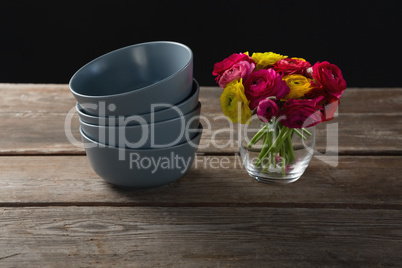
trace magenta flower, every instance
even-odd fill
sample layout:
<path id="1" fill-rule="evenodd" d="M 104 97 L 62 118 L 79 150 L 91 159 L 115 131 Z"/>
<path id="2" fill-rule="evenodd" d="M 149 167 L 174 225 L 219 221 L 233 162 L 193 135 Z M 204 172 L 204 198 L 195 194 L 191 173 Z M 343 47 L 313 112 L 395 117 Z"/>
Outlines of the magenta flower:
<path id="1" fill-rule="evenodd" d="M 290 90 L 285 81 L 283 81 L 281 75 L 276 72 L 272 69 L 263 69 L 251 73 L 244 82 L 245 92 L 247 98 L 250 102 L 249 106 L 251 110 L 254 110 L 258 105 L 261 100 L 274 96 L 278 100 L 284 98 L 288 94 Z"/>
<path id="2" fill-rule="evenodd" d="M 272 118 L 277 114 L 279 109 L 276 103 L 276 102 L 271 99 L 268 98 L 260 101 L 257 108 L 257 115 L 260 120 L 266 123 L 269 123 Z"/>

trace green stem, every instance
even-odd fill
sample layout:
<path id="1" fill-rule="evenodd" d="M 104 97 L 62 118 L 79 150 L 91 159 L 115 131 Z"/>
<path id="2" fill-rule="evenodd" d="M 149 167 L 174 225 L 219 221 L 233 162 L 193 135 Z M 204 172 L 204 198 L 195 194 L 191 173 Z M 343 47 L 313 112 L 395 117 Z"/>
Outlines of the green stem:
<path id="1" fill-rule="evenodd" d="M 274 152 L 278 152 L 278 146 L 280 149 L 281 144 L 283 143 L 285 138 L 290 134 L 290 129 L 286 127 L 283 127 L 280 131 L 279 135 L 277 137 L 271 146 L 268 150 L 264 155 L 263 158 L 267 157 L 269 153 Z"/>
<path id="2" fill-rule="evenodd" d="M 262 158 L 263 159 L 270 155 L 271 158 L 275 157 L 281 149 L 284 142 L 287 138 L 292 132 L 288 127 L 283 126 L 281 129 L 279 134 L 273 143 L 267 151 Z M 268 168 L 269 168 L 270 164 L 271 163 L 269 163 L 265 165 L 262 171 L 263 174 Z"/>
<path id="3" fill-rule="evenodd" d="M 269 133 L 271 132 L 267 131 L 265 135 L 263 137 L 263 144 L 262 148 L 258 157 L 258 159 L 255 165 L 255 166 L 259 167 L 261 164 L 263 158 L 262 158 L 263 156 L 270 147 L 271 145 L 271 139 Z"/>
<path id="4" fill-rule="evenodd" d="M 308 136 L 312 136 L 312 133 L 307 130 L 308 129 L 302 128 L 302 131 L 306 133 Z"/>
<path id="5" fill-rule="evenodd" d="M 307 138 L 304 134 L 297 129 L 294 129 L 294 132 L 304 140 L 308 139 Z"/>
<path id="6" fill-rule="evenodd" d="M 286 140 L 286 145 L 285 147 L 286 153 L 288 157 L 288 163 L 292 163 L 295 159 L 295 156 L 293 148 L 292 140 L 293 134 L 295 129 L 291 129 L 291 133 Z"/>
<path id="7" fill-rule="evenodd" d="M 250 148 L 261 139 L 266 132 L 267 130 L 267 125 L 264 125 L 254 136 L 250 141 L 248 145 L 249 149 Z"/>
<path id="8" fill-rule="evenodd" d="M 285 176 L 286 175 L 285 170 L 286 172 L 286 158 L 284 157 L 282 157 L 282 175 Z"/>

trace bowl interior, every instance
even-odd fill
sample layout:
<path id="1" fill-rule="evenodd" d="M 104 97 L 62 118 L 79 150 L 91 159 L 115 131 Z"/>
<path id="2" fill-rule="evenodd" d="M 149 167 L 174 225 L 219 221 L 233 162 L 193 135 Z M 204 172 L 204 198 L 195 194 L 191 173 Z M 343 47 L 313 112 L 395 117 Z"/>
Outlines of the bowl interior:
<path id="1" fill-rule="evenodd" d="M 90 62 L 77 71 L 70 80 L 70 86 L 71 90 L 80 95 L 95 96 L 102 96 L 120 94 L 135 90 L 143 89 L 153 84 L 158 83 L 166 79 L 172 79 L 172 76 L 182 70 L 192 62 L 192 51 L 186 46 L 178 43 L 170 42 L 149 42 L 119 49 L 106 54 Z"/>

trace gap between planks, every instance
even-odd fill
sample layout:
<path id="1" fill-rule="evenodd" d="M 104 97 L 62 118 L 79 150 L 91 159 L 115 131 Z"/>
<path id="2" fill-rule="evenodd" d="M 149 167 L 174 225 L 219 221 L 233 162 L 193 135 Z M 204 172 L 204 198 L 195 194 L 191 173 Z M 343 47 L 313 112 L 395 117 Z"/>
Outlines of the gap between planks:
<path id="1" fill-rule="evenodd" d="M 160 207 L 203 208 L 219 208 L 230 207 L 259 208 L 257 207 L 266 208 L 289 208 L 312 209 L 336 209 L 375 210 L 402 210 L 402 204 L 382 204 L 336 203 L 292 203 L 288 202 L 284 203 L 276 202 L 235 203 L 229 202 L 188 202 L 184 203 L 168 202 L 92 202 L 0 202 L 0 208 L 4 208 L 13 207 L 17 208 L 32 207 Z"/>
<path id="2" fill-rule="evenodd" d="M 57 156 L 84 156 L 86 155 L 85 151 L 58 151 L 44 152 L 40 152 L 36 151 L 23 151 L 25 152 L 17 151 L 12 151 L 0 152 L 0 157 L 4 156 L 8 157 L 13 156 L 17 157 L 30 156 L 50 156 L 48 157 Z M 402 151 L 396 150 L 395 151 L 389 150 L 362 151 L 358 150 L 348 149 L 347 150 L 343 150 L 338 153 L 339 156 L 402 156 Z M 200 152 L 196 154 L 199 156 L 238 156 L 241 152 L 216 152 L 210 151 L 212 152 Z M 318 153 L 324 153 L 326 152 L 318 150 Z"/>

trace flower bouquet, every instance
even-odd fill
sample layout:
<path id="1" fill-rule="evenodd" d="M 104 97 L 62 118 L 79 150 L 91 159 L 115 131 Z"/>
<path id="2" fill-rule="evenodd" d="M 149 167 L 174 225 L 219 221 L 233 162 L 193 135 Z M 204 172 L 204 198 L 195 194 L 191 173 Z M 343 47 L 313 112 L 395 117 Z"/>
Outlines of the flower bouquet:
<path id="1" fill-rule="evenodd" d="M 296 152 L 294 137 L 298 137 L 303 142 L 313 138 L 313 127 L 319 123 L 333 119 L 341 96 L 346 88 L 346 83 L 339 68 L 335 65 L 325 61 L 315 63 L 312 67 L 309 62 L 302 58 L 292 58 L 271 52 L 261 53 L 253 53 L 251 58 L 247 52 L 232 55 L 222 61 L 215 63 L 213 73 L 219 86 L 224 90 L 220 98 L 222 111 L 233 123 L 250 124 L 255 114 L 259 121 L 258 130 L 239 148 L 247 170 L 250 174 L 260 180 L 267 177 L 284 178 L 290 181 L 296 180 L 302 175 L 310 160 L 313 152 L 310 150 L 301 155 Z M 250 150 L 258 153 L 251 160 L 248 153 Z"/>

